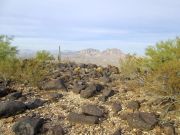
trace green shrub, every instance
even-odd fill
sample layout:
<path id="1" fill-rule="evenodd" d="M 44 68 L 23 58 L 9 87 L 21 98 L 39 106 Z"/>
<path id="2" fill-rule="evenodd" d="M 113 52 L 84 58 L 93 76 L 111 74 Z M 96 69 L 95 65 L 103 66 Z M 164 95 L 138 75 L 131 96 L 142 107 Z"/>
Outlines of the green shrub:
<path id="1" fill-rule="evenodd" d="M 11 79 L 15 77 L 15 73 L 17 72 L 19 65 L 20 64 L 19 61 L 16 56 L 18 52 L 17 48 L 13 46 L 11 46 L 11 44 L 12 38 L 4 35 L 0 35 L 0 78 L 4 80 L 6 83 L 6 80 Z"/>
<path id="2" fill-rule="evenodd" d="M 151 46 L 146 49 L 146 55 L 148 59 L 148 66 L 152 68 L 154 70 L 155 70 L 162 67 L 164 63 L 175 60 L 179 60 L 176 62 L 179 62 L 180 58 L 180 38 L 177 38 L 174 40 L 163 41 L 156 44 L 156 46 Z"/>
<path id="3" fill-rule="evenodd" d="M 157 43 L 155 47 L 151 47 L 147 48 L 146 53 L 146 54 L 148 57 L 147 62 L 149 66 L 153 71 L 151 75 L 149 76 L 148 80 L 151 80 L 151 85 L 152 85 L 155 92 L 159 92 L 169 96 L 180 94 L 180 50 L 180 39 L 178 38 L 174 39 L 176 40 L 170 40 L 163 42 Z"/>
<path id="4" fill-rule="evenodd" d="M 27 60 L 23 60 L 21 64 L 21 69 L 19 71 L 19 80 L 24 83 L 30 84 L 32 86 L 38 86 L 39 83 L 45 78 L 48 73 L 48 68 L 45 64 L 44 62 L 36 60 L 37 59 L 25 59 Z"/>
<path id="5" fill-rule="evenodd" d="M 128 54 L 125 58 L 121 59 L 120 60 L 120 69 L 121 73 L 124 77 L 129 78 L 129 77 L 133 79 L 134 79 L 139 75 L 143 75 L 145 73 L 146 69 L 144 63 L 144 59 L 143 57 L 139 57 L 135 55 L 130 55 Z"/>
<path id="6" fill-rule="evenodd" d="M 43 50 L 42 51 L 38 51 L 36 54 L 35 59 L 39 61 L 45 61 L 54 60 L 53 54 L 52 56 L 50 53 L 50 52 Z"/>

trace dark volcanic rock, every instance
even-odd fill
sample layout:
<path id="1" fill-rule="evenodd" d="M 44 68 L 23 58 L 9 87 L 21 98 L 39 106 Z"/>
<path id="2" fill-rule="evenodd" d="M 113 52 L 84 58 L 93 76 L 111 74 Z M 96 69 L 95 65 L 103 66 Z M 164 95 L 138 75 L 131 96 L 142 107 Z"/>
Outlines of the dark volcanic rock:
<path id="1" fill-rule="evenodd" d="M 104 113 L 98 106 L 94 105 L 87 105 L 82 107 L 82 112 L 85 114 L 99 117 L 102 117 Z"/>
<path id="2" fill-rule="evenodd" d="M 112 104 L 112 111 L 116 113 L 117 113 L 122 110 L 122 107 L 120 103 L 116 102 Z"/>
<path id="3" fill-rule="evenodd" d="M 21 96 L 22 98 L 22 92 L 14 92 L 10 94 L 6 97 L 10 100 L 16 100 L 20 98 Z"/>
<path id="4" fill-rule="evenodd" d="M 12 116 L 22 112 L 25 111 L 26 107 L 24 103 L 17 101 L 7 101 L 2 103 L 1 102 L 0 109 L 0 118 L 4 118 Z"/>
<path id="5" fill-rule="evenodd" d="M 20 122 L 15 123 L 15 124 L 12 129 L 15 134 L 18 135 L 36 135 L 38 133 L 44 122 L 44 120 L 40 118 L 25 118 L 25 119 L 18 121 Z"/>
<path id="6" fill-rule="evenodd" d="M 52 126 L 52 131 L 53 135 L 64 135 L 64 131 L 62 127 L 60 126 L 54 126 L 53 128 Z"/>
<path id="7" fill-rule="evenodd" d="M 152 130 L 157 123 L 158 121 L 156 117 L 153 113 L 142 112 L 139 112 L 130 114 L 126 117 L 127 119 L 127 121 L 130 127 L 146 131 Z"/>
<path id="8" fill-rule="evenodd" d="M 83 114 L 71 113 L 68 115 L 68 120 L 71 122 L 79 123 L 92 124 L 98 124 L 99 120 L 98 117 L 94 116 L 87 116 Z"/>
<path id="9" fill-rule="evenodd" d="M 90 84 L 92 85 L 89 85 L 86 89 L 81 91 L 80 96 L 84 98 L 89 98 L 93 96 L 96 91 L 96 85 L 94 84 Z"/>
<path id="10" fill-rule="evenodd" d="M 62 90 L 60 89 L 67 91 L 67 89 L 65 85 L 65 83 L 63 79 L 55 79 L 50 81 L 49 81 L 45 83 L 42 87 L 42 89 L 47 90 Z"/>
<path id="11" fill-rule="evenodd" d="M 103 95 L 99 97 L 99 100 L 103 102 L 104 102 L 110 97 L 114 95 L 114 91 L 110 89 L 104 89 L 102 94 Z"/>
<path id="12" fill-rule="evenodd" d="M 138 110 L 140 107 L 140 102 L 138 101 L 130 101 L 127 106 L 128 109 L 132 109 L 134 112 L 134 110 Z"/>
<path id="13" fill-rule="evenodd" d="M 57 100 L 63 97 L 63 95 L 58 93 L 52 93 L 50 94 L 51 100 Z"/>
<path id="14" fill-rule="evenodd" d="M 113 95 L 114 93 L 114 91 L 110 89 L 104 89 L 102 95 L 103 96 L 108 98 L 109 97 Z"/>
<path id="15" fill-rule="evenodd" d="M 122 135 L 121 131 L 123 130 L 119 129 L 117 130 L 112 134 L 115 135 Z"/>
<path id="16" fill-rule="evenodd" d="M 2 86 L 0 86 L 0 97 L 3 97 L 7 95 L 8 93 L 8 89 L 6 87 Z"/>
<path id="17" fill-rule="evenodd" d="M 77 83 L 75 83 L 72 89 L 73 92 L 77 94 L 78 94 L 82 91 L 80 90 L 83 90 L 87 87 L 85 85 Z"/>
<path id="18" fill-rule="evenodd" d="M 35 100 L 27 103 L 26 105 L 27 109 L 33 109 L 37 108 L 41 106 L 44 106 L 42 105 L 46 102 L 40 99 L 35 99 Z"/>

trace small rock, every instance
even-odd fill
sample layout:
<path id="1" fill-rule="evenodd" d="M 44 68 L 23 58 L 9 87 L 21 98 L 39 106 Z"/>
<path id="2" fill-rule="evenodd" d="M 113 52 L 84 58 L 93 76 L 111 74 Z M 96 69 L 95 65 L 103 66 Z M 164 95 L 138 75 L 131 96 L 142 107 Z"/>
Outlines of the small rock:
<path id="1" fill-rule="evenodd" d="M 45 83 L 42 87 L 41 85 L 42 88 L 40 89 L 49 90 L 62 90 L 60 89 L 67 91 L 67 88 L 66 87 L 63 79 L 54 79 L 50 81 Z"/>
<path id="2" fill-rule="evenodd" d="M 19 99 L 22 95 L 22 92 L 14 92 L 8 95 L 7 96 L 8 99 L 11 100 L 15 100 Z"/>
<path id="3" fill-rule="evenodd" d="M 167 135 L 175 135 L 175 128 L 172 126 L 164 126 L 164 133 Z"/>
<path id="4" fill-rule="evenodd" d="M 44 120 L 40 118 L 26 118 L 22 120 L 21 120 L 16 123 L 15 124 L 12 128 L 13 132 L 17 135 L 36 135 L 39 131 L 43 124 Z"/>
<path id="5" fill-rule="evenodd" d="M 113 90 L 109 89 L 105 89 L 105 91 L 104 89 L 102 94 L 103 96 L 108 98 L 109 97 L 113 95 Z"/>
<path id="6" fill-rule="evenodd" d="M 0 97 L 3 97 L 7 95 L 8 93 L 8 89 L 6 87 L 2 86 L 0 86 Z"/>
<path id="7" fill-rule="evenodd" d="M 140 107 L 140 103 L 137 101 L 130 101 L 127 106 L 127 108 L 134 111 L 139 109 Z"/>
<path id="8" fill-rule="evenodd" d="M 130 127 L 143 130 L 146 131 L 152 130 L 157 123 L 158 121 L 155 115 L 151 113 L 143 112 L 139 112 L 130 114 L 126 117 L 127 119 L 127 121 Z"/>
<path id="9" fill-rule="evenodd" d="M 122 131 L 123 130 L 119 129 L 117 130 L 112 134 L 115 135 L 122 135 Z"/>
<path id="10" fill-rule="evenodd" d="M 60 126 L 56 126 L 52 127 L 52 129 L 53 135 L 64 135 L 64 131 L 62 127 Z"/>
<path id="11" fill-rule="evenodd" d="M 57 100 L 63 97 L 63 95 L 58 93 L 52 93 L 50 94 L 51 100 Z"/>
<path id="12" fill-rule="evenodd" d="M 107 101 L 107 97 L 103 96 L 101 96 L 97 99 L 99 99 L 99 101 L 106 102 Z"/>
<path id="13" fill-rule="evenodd" d="M 87 106 L 83 106 L 82 109 L 82 113 L 89 115 L 100 117 L 102 117 L 104 113 L 101 109 L 98 109 L 100 108 L 95 105 L 85 105 Z"/>
<path id="14" fill-rule="evenodd" d="M 80 90 L 83 90 L 87 87 L 85 85 L 76 83 L 76 85 L 75 83 L 72 89 L 73 92 L 77 94 L 78 94 L 82 91 Z"/>
<path id="15" fill-rule="evenodd" d="M 86 89 L 81 91 L 80 96 L 84 98 L 89 98 L 93 96 L 96 91 L 96 86 L 94 84 L 90 84 L 92 85 L 89 85 Z"/>
<path id="16" fill-rule="evenodd" d="M 26 105 L 27 109 L 33 109 L 37 108 L 41 106 L 44 106 L 42 105 L 46 102 L 40 99 L 35 99 L 35 100 L 27 103 Z"/>
<path id="17" fill-rule="evenodd" d="M 122 110 L 122 107 L 120 103 L 116 102 L 112 104 L 112 108 L 113 112 L 117 113 Z"/>
<path id="18" fill-rule="evenodd" d="M 87 116 L 83 114 L 71 113 L 68 115 L 68 120 L 71 122 L 79 123 L 92 124 L 98 124 L 99 120 L 98 117 L 94 116 Z"/>
<path id="19" fill-rule="evenodd" d="M 2 102 L 0 106 L 0 118 L 4 118 L 16 115 L 17 114 L 25 111 L 26 109 L 26 108 L 25 104 L 19 101 L 5 101 L 7 102 Z"/>

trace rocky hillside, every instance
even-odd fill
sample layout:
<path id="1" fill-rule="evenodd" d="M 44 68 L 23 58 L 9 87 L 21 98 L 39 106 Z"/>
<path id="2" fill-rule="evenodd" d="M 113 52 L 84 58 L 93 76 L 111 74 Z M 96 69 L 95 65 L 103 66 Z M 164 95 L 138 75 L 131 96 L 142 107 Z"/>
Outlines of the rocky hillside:
<path id="1" fill-rule="evenodd" d="M 5 86 L 3 81 L 0 81 L 0 100 L 1 104 L 0 109 L 0 134 L 5 135 L 85 135 L 160 135 L 174 135 L 180 133 L 180 119 L 173 107 L 170 114 L 165 115 L 163 110 L 160 109 L 169 102 L 169 99 L 162 99 L 158 97 L 153 97 L 152 94 L 140 89 L 136 90 L 135 86 L 128 85 L 129 80 L 124 80 L 120 79 L 120 73 L 117 67 L 113 66 L 103 67 L 92 64 L 61 63 L 63 64 L 55 64 L 54 68 L 44 80 L 39 83 L 39 88 L 32 87 L 27 84 L 16 84 L 14 81 Z"/>

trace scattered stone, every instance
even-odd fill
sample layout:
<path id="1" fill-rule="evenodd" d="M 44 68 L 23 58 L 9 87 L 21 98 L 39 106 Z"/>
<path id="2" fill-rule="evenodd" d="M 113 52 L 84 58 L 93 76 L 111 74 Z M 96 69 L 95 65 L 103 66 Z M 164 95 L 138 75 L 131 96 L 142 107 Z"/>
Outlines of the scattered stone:
<path id="1" fill-rule="evenodd" d="M 82 113 L 87 114 L 85 115 L 90 115 L 100 117 L 102 117 L 104 113 L 100 108 L 99 110 L 99 107 L 95 105 L 85 105 L 87 106 L 83 106 L 82 109 Z"/>
<path id="2" fill-rule="evenodd" d="M 7 95 L 8 93 L 8 89 L 6 87 L 2 86 L 0 86 L 0 97 L 3 97 Z"/>
<path id="3" fill-rule="evenodd" d="M 39 132 L 41 127 L 42 127 L 44 120 L 40 118 L 26 118 L 22 120 L 21 120 L 16 123 L 15 124 L 12 128 L 13 132 L 17 135 L 35 135 Z"/>
<path id="4" fill-rule="evenodd" d="M 19 101 L 8 101 L 4 102 L 1 102 L 0 109 L 0 118 L 5 118 L 16 115 L 17 114 L 25 111 L 26 109 L 26 107 L 24 103 Z"/>
<path id="5" fill-rule="evenodd" d="M 157 123 L 158 121 L 156 117 L 153 113 L 142 112 L 139 112 L 130 114 L 126 117 L 127 119 L 127 121 L 130 127 L 143 130 L 146 131 L 152 130 Z"/>
<path id="6" fill-rule="evenodd" d="M 112 104 L 112 111 L 116 113 L 117 113 L 122 110 L 122 107 L 120 103 L 116 102 Z"/>
<path id="7" fill-rule="evenodd" d="M 96 86 L 94 84 L 90 84 L 92 85 L 89 85 L 86 89 L 81 91 L 80 96 L 83 98 L 89 98 L 93 96 L 96 91 Z"/>
<path id="8" fill-rule="evenodd" d="M 136 109 L 137 111 L 140 107 L 140 103 L 137 101 L 130 101 L 127 106 L 128 109 L 133 110 L 133 113 Z"/>
<path id="9" fill-rule="evenodd" d="M 52 131 L 53 135 L 64 135 L 64 131 L 62 127 L 59 125 L 60 126 L 56 126 L 52 127 Z"/>
<path id="10" fill-rule="evenodd" d="M 57 100 L 63 97 L 63 95 L 58 93 L 52 93 L 50 94 L 51 100 Z"/>
<path id="11" fill-rule="evenodd" d="M 112 134 L 115 135 L 122 135 L 122 131 L 123 130 L 119 129 L 117 130 Z"/>
<path id="12" fill-rule="evenodd" d="M 171 125 L 167 126 L 164 126 L 164 133 L 167 135 L 175 135 L 175 128 Z"/>
<path id="13" fill-rule="evenodd" d="M 99 99 L 99 101 L 106 102 L 107 101 L 107 97 L 103 96 L 101 96 L 97 99 Z"/>
<path id="14" fill-rule="evenodd" d="M 102 77 L 101 76 L 100 81 L 104 84 L 106 84 L 111 82 L 111 79 L 107 76 L 106 75 Z"/>
<path id="15" fill-rule="evenodd" d="M 21 96 L 22 98 L 22 92 L 14 92 L 8 95 L 7 96 L 8 99 L 11 100 L 16 100 L 20 98 Z"/>
<path id="16" fill-rule="evenodd" d="M 107 98 L 113 95 L 114 91 L 110 89 L 104 89 L 102 95 L 103 96 Z"/>
<path id="17" fill-rule="evenodd" d="M 27 109 L 33 109 L 37 108 L 41 106 L 44 106 L 42 105 L 46 102 L 40 99 L 35 99 L 35 100 L 27 103 L 26 105 Z"/>
<path id="18" fill-rule="evenodd" d="M 77 94 L 78 94 L 82 91 L 80 90 L 83 90 L 87 87 L 85 85 L 81 84 L 75 83 L 72 89 L 73 92 Z"/>
<path id="19" fill-rule="evenodd" d="M 94 116 L 88 116 L 83 114 L 71 113 L 68 115 L 68 120 L 71 122 L 79 123 L 92 124 L 98 124 L 99 120 L 98 117 Z"/>
<path id="20" fill-rule="evenodd" d="M 52 80 L 48 82 L 45 83 L 42 87 L 42 89 L 47 90 L 62 90 L 60 89 L 67 91 L 67 89 L 65 85 L 65 83 L 63 79 L 56 79 Z"/>

